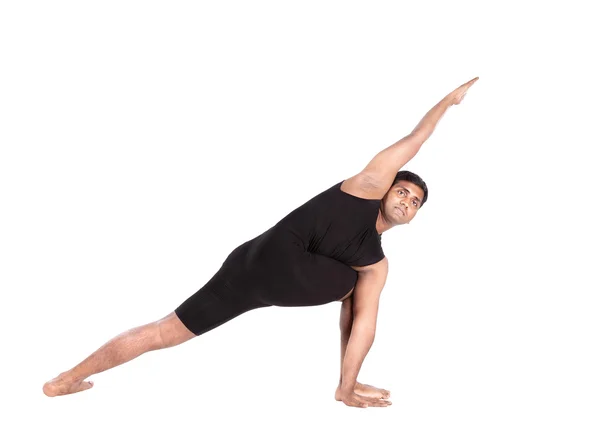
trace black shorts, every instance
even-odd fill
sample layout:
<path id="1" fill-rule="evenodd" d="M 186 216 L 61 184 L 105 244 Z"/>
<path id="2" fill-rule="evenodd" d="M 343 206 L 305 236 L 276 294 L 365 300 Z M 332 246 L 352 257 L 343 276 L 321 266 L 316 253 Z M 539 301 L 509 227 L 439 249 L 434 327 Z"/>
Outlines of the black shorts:
<path id="1" fill-rule="evenodd" d="M 314 306 L 340 300 L 354 288 L 357 278 L 357 272 L 349 266 L 325 256 L 308 252 L 298 247 L 287 248 L 285 253 L 256 258 L 251 263 L 246 259 L 251 256 L 252 246 L 246 242 L 233 251 L 228 257 L 219 271 L 199 290 L 179 306 L 175 311 L 176 315 L 190 331 L 197 335 L 204 333 L 226 322 L 243 313 L 256 308 L 271 306 Z"/>

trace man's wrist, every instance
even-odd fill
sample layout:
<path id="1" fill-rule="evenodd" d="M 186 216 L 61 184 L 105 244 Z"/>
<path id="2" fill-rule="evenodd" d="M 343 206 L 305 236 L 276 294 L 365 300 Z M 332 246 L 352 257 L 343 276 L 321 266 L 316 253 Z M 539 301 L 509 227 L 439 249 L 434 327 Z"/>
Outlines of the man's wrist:
<path id="1" fill-rule="evenodd" d="M 350 382 L 346 382 L 342 380 L 340 383 L 340 390 L 343 392 L 354 392 L 357 382 L 356 381 Z"/>

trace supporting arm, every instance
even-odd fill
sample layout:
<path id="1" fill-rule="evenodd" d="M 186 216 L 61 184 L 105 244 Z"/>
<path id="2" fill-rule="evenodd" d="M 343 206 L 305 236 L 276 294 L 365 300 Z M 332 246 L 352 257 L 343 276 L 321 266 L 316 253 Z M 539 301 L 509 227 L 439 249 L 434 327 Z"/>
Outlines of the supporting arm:
<path id="1" fill-rule="evenodd" d="M 357 377 L 363 362 L 374 341 L 380 294 L 385 284 L 388 267 L 387 259 L 385 258 L 374 266 L 358 273 L 358 277 L 352 298 L 351 310 L 345 318 L 347 325 L 351 312 L 352 318 L 351 326 L 345 350 L 342 337 L 341 383 L 340 388 L 342 401 L 348 405 L 362 406 L 366 403 L 364 399 L 355 394 L 354 390 L 357 384 Z M 340 323 L 342 327 L 342 317 Z"/>

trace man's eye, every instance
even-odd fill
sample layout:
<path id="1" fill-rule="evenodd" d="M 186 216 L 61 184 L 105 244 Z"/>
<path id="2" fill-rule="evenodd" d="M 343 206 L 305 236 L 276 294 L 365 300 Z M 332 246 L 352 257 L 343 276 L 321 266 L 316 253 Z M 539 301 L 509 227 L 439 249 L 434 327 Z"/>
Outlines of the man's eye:
<path id="1" fill-rule="evenodd" d="M 404 191 L 402 189 L 399 193 L 399 194 L 404 195 Z"/>

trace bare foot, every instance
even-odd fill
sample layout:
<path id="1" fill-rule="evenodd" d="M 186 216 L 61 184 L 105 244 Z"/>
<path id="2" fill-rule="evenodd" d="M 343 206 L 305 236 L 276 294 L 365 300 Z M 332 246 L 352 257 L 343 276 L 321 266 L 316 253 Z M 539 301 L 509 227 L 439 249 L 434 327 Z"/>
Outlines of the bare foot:
<path id="1" fill-rule="evenodd" d="M 44 384 L 43 389 L 44 394 L 50 397 L 53 397 L 61 395 L 65 395 L 80 392 L 89 389 L 93 386 L 93 382 L 89 381 L 77 380 L 73 381 L 68 379 L 64 374 L 62 374 Z"/>
<path id="2" fill-rule="evenodd" d="M 360 383 L 357 382 L 355 387 L 354 392 L 359 395 L 368 397 L 384 399 L 388 399 L 390 397 L 390 393 L 388 390 L 377 388 L 373 386 Z M 335 400 L 341 401 L 341 396 L 340 385 L 338 387 L 335 394 Z"/>

